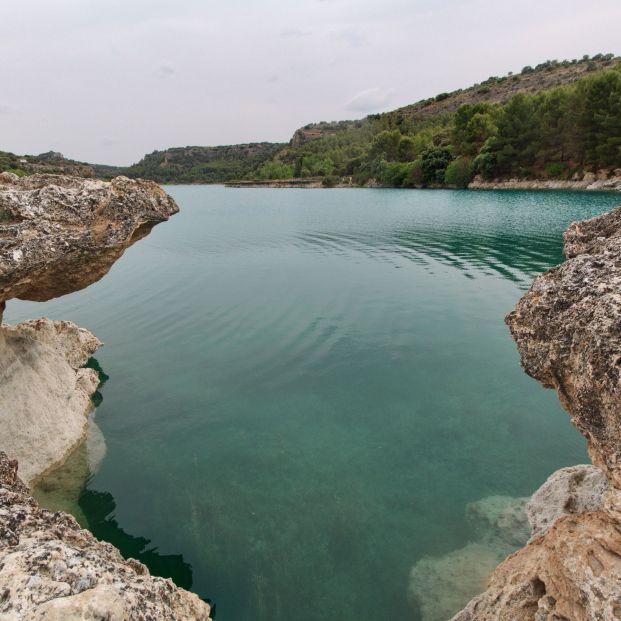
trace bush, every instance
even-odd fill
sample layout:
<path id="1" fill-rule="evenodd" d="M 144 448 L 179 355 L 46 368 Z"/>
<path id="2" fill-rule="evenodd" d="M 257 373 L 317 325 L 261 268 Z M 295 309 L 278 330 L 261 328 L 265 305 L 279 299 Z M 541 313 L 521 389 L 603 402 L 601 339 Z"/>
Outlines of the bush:
<path id="1" fill-rule="evenodd" d="M 409 164 L 381 161 L 379 167 L 377 176 L 377 180 L 381 185 L 395 187 L 403 187 L 407 175 L 409 171 Z"/>
<path id="2" fill-rule="evenodd" d="M 419 158 L 412 163 L 407 164 L 407 172 L 405 178 L 403 182 L 403 187 L 418 187 L 423 185 L 423 181 L 422 162 L 421 158 Z"/>
<path id="3" fill-rule="evenodd" d="M 424 184 L 431 185 L 444 183 L 444 176 L 446 169 L 452 158 L 451 150 L 447 147 L 435 147 L 422 152 L 421 161 L 423 180 Z"/>
<path id="4" fill-rule="evenodd" d="M 568 169 L 568 164 L 563 162 L 555 162 L 548 164 L 546 169 L 547 175 L 550 178 L 557 179 L 565 177 Z"/>
<path id="5" fill-rule="evenodd" d="M 449 164 L 446 169 L 444 179 L 446 184 L 452 187 L 461 188 L 466 188 L 472 179 L 474 172 L 474 167 L 471 159 L 463 157 L 459 157 Z"/>
<path id="6" fill-rule="evenodd" d="M 277 161 L 268 161 L 258 170 L 258 178 L 263 180 L 286 179 L 293 177 L 293 167 Z"/>
<path id="7" fill-rule="evenodd" d="M 322 186 L 325 188 L 333 188 L 337 185 L 339 178 L 333 175 L 327 175 L 329 176 L 325 176 L 322 180 Z"/>

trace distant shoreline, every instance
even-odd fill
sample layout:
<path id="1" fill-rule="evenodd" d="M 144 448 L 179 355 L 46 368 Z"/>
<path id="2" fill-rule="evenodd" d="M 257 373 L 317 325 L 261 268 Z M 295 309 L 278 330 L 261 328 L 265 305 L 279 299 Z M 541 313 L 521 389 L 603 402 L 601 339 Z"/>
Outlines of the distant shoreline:
<path id="1" fill-rule="evenodd" d="M 547 180 L 543 179 L 535 180 L 516 179 L 485 181 L 481 179 L 475 179 L 464 189 L 477 190 L 559 190 L 582 191 L 621 191 L 621 176 L 615 176 L 609 179 L 586 178 L 581 180 Z M 349 188 L 396 189 L 391 187 L 371 183 L 360 186 L 350 181 L 345 183 L 340 181 L 330 186 L 323 185 L 321 178 L 303 178 L 299 179 L 247 180 L 226 182 L 222 185 L 228 188 L 303 188 L 308 189 Z M 403 189 L 459 189 L 446 186 L 428 186 L 430 187 L 408 188 Z"/>

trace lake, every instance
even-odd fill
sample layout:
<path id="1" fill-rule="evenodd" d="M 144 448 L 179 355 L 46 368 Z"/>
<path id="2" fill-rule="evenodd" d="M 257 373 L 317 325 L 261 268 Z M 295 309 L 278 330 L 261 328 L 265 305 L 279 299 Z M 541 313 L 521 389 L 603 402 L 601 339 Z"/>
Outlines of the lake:
<path id="1" fill-rule="evenodd" d="M 420 621 L 423 615 L 408 595 L 410 569 L 423 557 L 442 557 L 478 537 L 465 515 L 467 504 L 495 495 L 518 497 L 531 494 L 556 468 L 587 461 L 585 445 L 552 393 L 525 375 L 503 318 L 538 273 L 563 260 L 561 234 L 571 221 L 602 213 L 621 202 L 616 194 L 553 192 L 500 192 L 350 189 L 318 190 L 225 189 L 219 186 L 169 186 L 182 211 L 127 251 L 104 279 L 85 290 L 45 304 L 10 301 L 4 320 L 10 323 L 43 315 L 76 321 L 106 342 L 95 358 L 106 378 L 95 417 L 108 449 L 100 466 L 77 495 L 61 469 L 47 485 L 97 535 L 216 604 L 217 621 L 353 621 L 362 618 Z"/>

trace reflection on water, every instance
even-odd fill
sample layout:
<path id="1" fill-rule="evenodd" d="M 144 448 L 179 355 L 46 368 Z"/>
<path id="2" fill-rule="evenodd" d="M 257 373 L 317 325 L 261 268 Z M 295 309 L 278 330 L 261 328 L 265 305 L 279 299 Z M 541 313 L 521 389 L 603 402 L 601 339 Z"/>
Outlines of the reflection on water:
<path id="1" fill-rule="evenodd" d="M 115 517 L 116 504 L 111 494 L 106 492 L 99 492 L 85 488 L 80 494 L 78 500 L 78 506 L 83 515 L 89 516 L 85 525 L 97 538 L 111 543 L 121 550 L 125 558 L 134 558 L 148 566 L 151 572 L 155 575 L 173 579 L 177 585 L 190 590 L 193 584 L 191 567 L 180 554 L 160 554 L 156 545 L 148 539 L 126 533 L 119 525 Z"/>
<path id="2" fill-rule="evenodd" d="M 94 331 L 106 344 L 97 355 L 110 377 L 96 417 L 106 439 L 107 455 L 81 493 L 67 492 L 94 532 L 152 567 L 217 602 L 220 616 L 228 621 L 313 621 L 318 617 L 350 621 L 372 615 L 385 620 L 420 620 L 419 597 L 407 599 L 412 567 L 442 567 L 452 556 L 466 562 L 482 550 L 480 533 L 465 519 L 465 507 L 485 497 L 523 497 L 538 487 L 553 470 L 585 460 L 584 444 L 553 396 L 523 374 L 503 319 L 536 273 L 561 261 L 561 233 L 572 220 L 588 217 L 616 206 L 618 195 L 576 193 L 331 190 L 227 190 L 217 187 L 170 187 L 183 211 L 127 252 L 104 279 L 86 290 L 45 304 L 10 303 L 5 316 L 10 321 L 41 315 L 69 319 Z M 495 557 L 485 545 L 485 558 Z"/>

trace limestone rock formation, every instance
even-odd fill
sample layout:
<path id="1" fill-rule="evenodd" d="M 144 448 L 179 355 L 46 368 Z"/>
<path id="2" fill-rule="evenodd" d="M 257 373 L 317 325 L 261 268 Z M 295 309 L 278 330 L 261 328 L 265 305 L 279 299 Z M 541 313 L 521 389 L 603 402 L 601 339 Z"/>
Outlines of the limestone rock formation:
<path id="1" fill-rule="evenodd" d="M 98 541 L 88 531 L 82 530 L 72 516 L 59 512 L 51 512 L 40 508 L 17 475 L 17 462 L 9 459 L 0 451 L 0 618 L 4 621 L 19 621 L 27 619 L 34 621 L 152 621 L 208 621 L 211 607 L 195 595 L 176 587 L 170 580 L 151 576 L 145 566 L 132 559 L 126 561 L 112 545 Z"/>
<path id="2" fill-rule="evenodd" d="M 621 212 L 620 208 L 596 218 L 572 224 L 564 234 L 567 262 L 537 277 L 531 288 L 507 317 L 507 322 L 518 348 L 524 370 L 545 386 L 554 388 L 574 424 L 586 437 L 589 454 L 606 479 L 606 484 L 592 469 L 587 476 L 590 483 L 568 480 L 566 475 L 557 475 L 531 507 L 541 506 L 546 496 L 556 504 L 549 515 L 540 514 L 534 521 L 536 528 L 552 520 L 565 494 L 562 514 L 543 534 L 532 539 L 528 545 L 504 561 L 494 572 L 484 593 L 471 602 L 453 621 L 613 621 L 621 618 Z M 578 514 L 580 504 L 586 511 Z"/>
<path id="3" fill-rule="evenodd" d="M 85 436 L 88 419 L 87 414 L 91 406 L 90 398 L 97 388 L 99 380 L 96 370 L 81 368 L 102 343 L 89 332 L 68 321 L 55 321 L 40 319 L 21 323 L 14 327 L 0 326 L 0 448 L 20 462 L 20 475 L 28 484 L 65 456 Z"/>
<path id="4" fill-rule="evenodd" d="M 111 182 L 71 177 L 48 175 L 36 175 L 20 178 L 10 173 L 0 173 L 0 306 L 10 298 L 43 301 L 81 289 L 100 279 L 130 245 L 147 234 L 153 226 L 177 212 L 178 208 L 172 198 L 153 182 L 118 177 Z"/>
<path id="5" fill-rule="evenodd" d="M 568 261 L 538 277 L 506 319 L 520 353 L 522 366 L 526 372 L 547 387 L 555 389 L 563 406 L 569 413 L 575 426 L 586 436 L 590 456 L 596 466 L 601 467 L 614 486 L 621 489 L 621 430 L 620 426 L 621 380 L 621 208 L 587 221 L 571 224 L 564 237 Z"/>
<path id="6" fill-rule="evenodd" d="M 570 180 L 558 179 L 540 179 L 536 180 L 530 179 L 500 179 L 489 181 L 484 180 L 481 176 L 476 176 L 468 186 L 471 189 L 485 189 L 504 190 L 508 189 L 531 190 L 577 190 L 600 191 L 621 191 L 621 169 L 615 169 L 610 177 L 606 171 L 600 171 L 597 176 L 592 173 L 587 173 L 580 177 L 575 177 Z"/>
<path id="7" fill-rule="evenodd" d="M 526 505 L 526 511 L 534 537 L 541 535 L 559 518 L 563 516 L 580 514 L 586 512 L 599 510 L 603 507 L 604 496 L 609 489 L 608 482 L 600 469 L 594 466 L 585 464 L 561 469 L 552 474 L 540 488 L 535 492 Z"/>

